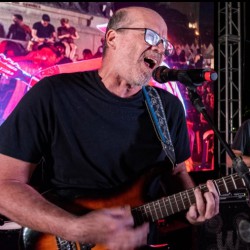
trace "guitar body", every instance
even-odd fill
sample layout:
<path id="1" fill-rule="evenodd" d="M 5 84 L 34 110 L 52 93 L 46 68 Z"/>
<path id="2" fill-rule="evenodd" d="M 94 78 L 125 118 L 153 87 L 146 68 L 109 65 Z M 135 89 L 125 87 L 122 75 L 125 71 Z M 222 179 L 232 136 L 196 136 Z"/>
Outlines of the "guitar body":
<path id="1" fill-rule="evenodd" d="M 145 192 L 153 181 L 164 170 L 155 168 L 147 172 L 139 178 L 135 178 L 133 182 L 125 185 L 118 191 L 111 192 L 111 195 L 101 195 L 96 194 L 94 198 L 88 196 L 83 194 L 79 195 L 78 190 L 75 193 L 74 190 L 60 190 L 56 192 L 54 190 L 43 193 L 44 197 L 53 203 L 74 214 L 81 215 L 93 210 L 118 206 L 130 205 L 132 207 L 138 207 L 145 203 L 148 199 L 147 195 Z M 93 249 L 94 250 L 109 250 L 103 245 L 96 244 L 98 245 L 93 246 L 86 244 L 81 244 L 77 242 L 72 242 L 66 241 L 56 236 L 49 234 L 38 232 L 28 228 L 23 228 L 21 232 L 21 244 L 23 250 L 69 250 Z M 70 195 L 74 193 L 77 195 Z"/>

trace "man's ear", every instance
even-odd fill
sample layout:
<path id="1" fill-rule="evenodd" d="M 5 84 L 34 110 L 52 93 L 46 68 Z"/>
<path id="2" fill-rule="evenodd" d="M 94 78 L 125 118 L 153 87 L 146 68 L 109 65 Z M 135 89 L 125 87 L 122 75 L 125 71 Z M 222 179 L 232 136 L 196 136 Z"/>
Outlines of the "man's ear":
<path id="1" fill-rule="evenodd" d="M 107 47 L 112 48 L 116 48 L 116 42 L 117 32 L 114 30 L 110 29 L 106 34 L 106 41 Z"/>

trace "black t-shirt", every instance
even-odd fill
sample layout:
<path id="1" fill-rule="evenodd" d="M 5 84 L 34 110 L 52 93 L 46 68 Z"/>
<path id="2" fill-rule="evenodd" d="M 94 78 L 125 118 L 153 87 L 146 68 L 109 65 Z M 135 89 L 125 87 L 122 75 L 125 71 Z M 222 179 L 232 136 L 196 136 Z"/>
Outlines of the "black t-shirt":
<path id="1" fill-rule="evenodd" d="M 20 40 L 25 41 L 26 39 L 26 33 L 25 31 L 20 25 L 16 24 L 12 24 L 9 28 L 9 29 L 8 33 L 6 37 L 10 39 Z"/>
<path id="2" fill-rule="evenodd" d="M 52 178 L 52 184 L 57 187 L 80 187 L 86 189 L 107 189 L 118 186 L 142 171 L 153 166 L 162 165 L 171 168 L 155 132 L 144 102 L 142 91 L 130 98 L 121 98 L 110 93 L 105 87 L 96 71 L 55 75 L 45 78 L 38 83 L 24 96 L 15 109 L 0 128 L 0 152 L 7 155 L 29 162 L 38 163 L 43 157 L 51 170 Z M 169 128 L 176 155 L 176 163 L 184 162 L 190 155 L 189 144 L 183 106 L 177 97 L 163 90 L 158 89 L 165 109 Z"/>
<path id="3" fill-rule="evenodd" d="M 32 28 L 37 31 L 36 35 L 38 36 L 36 37 L 43 38 L 51 38 L 53 34 L 55 31 L 55 27 L 51 24 L 50 23 L 46 26 L 43 26 L 41 22 L 37 22 L 35 23 L 34 23 Z"/>

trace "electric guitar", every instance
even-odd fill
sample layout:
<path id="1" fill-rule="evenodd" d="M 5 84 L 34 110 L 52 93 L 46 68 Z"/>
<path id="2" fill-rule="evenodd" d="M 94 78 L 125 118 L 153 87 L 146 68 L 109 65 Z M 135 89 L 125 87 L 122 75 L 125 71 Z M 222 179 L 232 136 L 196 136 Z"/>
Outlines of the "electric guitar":
<path id="1" fill-rule="evenodd" d="M 147 172 L 146 174 L 134 181 L 132 185 L 128 185 L 128 187 L 121 191 L 116 193 L 109 198 L 92 198 L 85 196 L 73 198 L 71 200 L 62 198 L 52 191 L 45 194 L 46 198 L 66 210 L 77 215 L 82 215 L 88 211 L 115 206 L 120 206 L 128 204 L 132 207 L 131 211 L 134 219 L 135 225 L 140 225 L 145 222 L 155 222 L 188 209 L 195 201 L 194 188 L 189 189 L 172 195 L 163 197 L 159 199 L 145 203 L 145 195 L 143 191 L 147 187 L 153 175 L 151 172 Z M 92 245 L 84 243 L 74 242 L 68 241 L 56 236 L 49 234 L 41 233 L 28 228 L 22 228 L 22 234 L 23 246 L 24 250 L 62 250 L 66 249 L 79 250 L 83 249 L 104 250 L 108 250 L 105 246 L 100 244 Z M 236 174 L 236 173 L 213 181 L 218 191 L 219 195 L 228 193 L 231 191 L 245 187 L 245 181 Z M 208 191 L 206 184 L 202 184 L 197 187 L 203 192 Z"/>

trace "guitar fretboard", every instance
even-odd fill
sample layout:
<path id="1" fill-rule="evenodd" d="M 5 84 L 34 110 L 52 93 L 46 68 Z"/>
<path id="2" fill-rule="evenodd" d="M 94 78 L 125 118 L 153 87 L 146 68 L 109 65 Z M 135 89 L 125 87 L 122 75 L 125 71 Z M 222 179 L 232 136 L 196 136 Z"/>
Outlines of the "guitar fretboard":
<path id="1" fill-rule="evenodd" d="M 209 191 L 205 184 L 202 184 L 194 188 L 186 190 L 170 196 L 165 197 L 132 209 L 132 212 L 136 225 L 140 225 L 144 222 L 150 221 L 154 221 L 165 218 L 178 212 L 188 209 L 191 205 L 195 203 L 195 198 L 194 191 L 197 187 L 203 192 Z M 235 173 L 213 181 L 218 191 L 219 195 L 224 194 L 237 189 L 245 187 L 244 180 Z"/>

